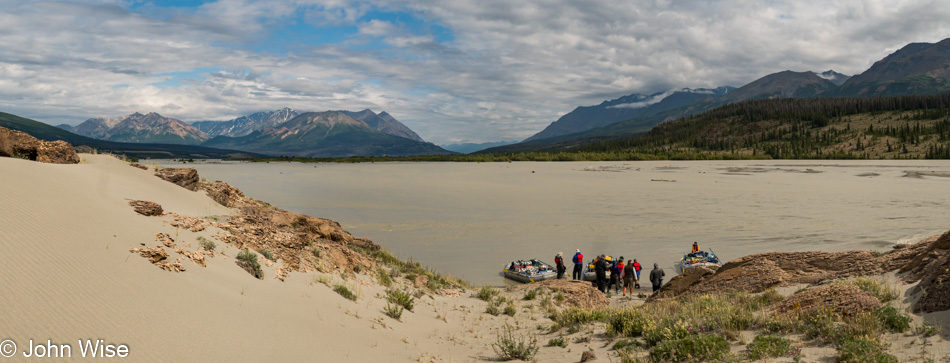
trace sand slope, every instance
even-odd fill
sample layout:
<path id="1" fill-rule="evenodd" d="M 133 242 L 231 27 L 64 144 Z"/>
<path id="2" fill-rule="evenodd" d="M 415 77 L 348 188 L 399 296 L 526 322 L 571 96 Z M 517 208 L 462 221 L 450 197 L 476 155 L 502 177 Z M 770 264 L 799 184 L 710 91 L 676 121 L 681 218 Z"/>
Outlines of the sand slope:
<path id="1" fill-rule="evenodd" d="M 548 324 L 540 311 L 520 313 L 517 318 L 484 314 L 486 303 L 466 295 L 458 297 L 424 296 L 416 301 L 415 312 L 405 312 L 401 323 L 383 314 L 385 292 L 368 277 L 343 281 L 339 276 L 293 273 L 284 283 L 274 279 L 271 271 L 265 267 L 265 279 L 258 281 L 233 263 L 237 251 L 218 242 L 220 254 L 210 259 L 206 268 L 184 260 L 186 271 L 178 273 L 163 271 L 128 249 L 155 245 L 155 233 L 166 232 L 189 250 L 197 250 L 197 236 L 212 238 L 215 228 L 195 233 L 169 226 L 172 216 L 148 217 L 136 214 L 128 204 L 129 199 L 155 201 L 167 211 L 194 217 L 226 216 L 233 212 L 199 192 L 192 192 L 154 177 L 151 172 L 134 168 L 110 156 L 82 154 L 81 165 L 54 165 L 0 157 L 0 268 L 2 339 L 13 339 L 22 353 L 30 340 L 73 345 L 72 358 L 79 357 L 77 340 L 91 338 L 128 346 L 134 361 L 389 361 L 467 361 L 497 358 L 490 347 L 500 326 L 518 321 L 520 329 L 537 331 L 537 326 Z M 357 302 L 346 300 L 318 281 L 321 275 L 325 282 L 346 284 L 361 295 Z M 568 354 L 564 350 L 547 353 L 553 358 Z"/>

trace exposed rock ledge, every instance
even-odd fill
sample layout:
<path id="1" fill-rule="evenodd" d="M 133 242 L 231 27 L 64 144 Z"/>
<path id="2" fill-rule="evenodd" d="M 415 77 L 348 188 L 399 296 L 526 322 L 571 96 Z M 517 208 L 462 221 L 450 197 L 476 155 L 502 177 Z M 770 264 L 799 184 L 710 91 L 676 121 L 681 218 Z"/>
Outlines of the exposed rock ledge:
<path id="1" fill-rule="evenodd" d="M 698 294 L 738 290 L 756 293 L 774 287 L 801 284 L 816 284 L 831 280 L 870 275 L 875 275 L 897 270 L 906 283 L 921 282 L 912 293 L 923 292 L 914 305 L 914 312 L 932 312 L 950 309 L 950 231 L 938 236 L 934 236 L 912 245 L 897 245 L 893 250 L 881 255 L 859 250 L 838 252 L 777 252 L 756 254 L 742 257 L 727 263 L 716 271 L 703 268 L 694 269 L 673 278 L 648 300 L 676 297 L 685 294 Z"/>
<path id="2" fill-rule="evenodd" d="M 0 127 L 0 157 L 19 157 L 31 160 L 45 163 L 66 164 L 78 164 L 80 159 L 72 145 L 65 141 L 48 141 L 40 140 L 28 134 L 23 132 Z"/>

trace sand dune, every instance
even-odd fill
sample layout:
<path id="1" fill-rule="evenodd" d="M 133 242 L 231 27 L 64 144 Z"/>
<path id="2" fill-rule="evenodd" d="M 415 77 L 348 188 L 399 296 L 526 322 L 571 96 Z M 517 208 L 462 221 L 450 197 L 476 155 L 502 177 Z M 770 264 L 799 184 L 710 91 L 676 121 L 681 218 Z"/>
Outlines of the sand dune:
<path id="1" fill-rule="evenodd" d="M 30 341 L 71 345 L 71 358 L 80 358 L 79 339 L 103 339 L 106 343 L 127 345 L 131 361 L 157 362 L 180 361 L 225 362 L 266 361 L 362 361 L 453 362 L 496 360 L 498 356 L 491 348 L 501 328 L 510 323 L 520 335 L 536 338 L 540 346 L 566 332 L 548 332 L 551 322 L 537 301 L 521 301 L 525 288 L 513 288 L 503 292 L 518 308 L 515 317 L 485 314 L 487 303 L 471 296 L 471 290 L 454 297 L 421 293 L 414 310 L 405 312 L 400 322 L 385 315 L 385 291 L 370 274 L 343 278 L 340 274 L 291 273 L 285 282 L 275 279 L 272 270 L 265 267 L 265 279 L 257 280 L 234 263 L 238 250 L 218 241 L 218 254 L 207 259 L 207 268 L 182 258 L 186 271 L 177 273 L 162 270 L 129 249 L 157 245 L 155 233 L 166 233 L 188 252 L 199 249 L 198 237 L 212 239 L 219 230 L 213 227 L 196 233 L 170 225 L 173 215 L 147 217 L 134 212 L 129 200 L 145 200 L 159 203 L 166 212 L 209 220 L 222 219 L 236 212 L 217 203 L 201 192 L 191 192 L 109 156 L 83 154 L 81 165 L 44 164 L 18 159 L 0 158 L 0 282 L 0 321 L 4 325 L 1 338 L 15 341 L 20 360 Z M 566 336 L 571 343 L 567 348 L 543 347 L 538 354 L 537 361 L 577 361 L 583 351 L 592 350 L 603 360 L 618 358 L 602 335 L 603 327 L 595 326 Z M 360 295 L 355 303 L 332 291 L 328 284 L 343 284 Z M 638 305 L 643 299 L 613 299 L 611 305 Z"/>

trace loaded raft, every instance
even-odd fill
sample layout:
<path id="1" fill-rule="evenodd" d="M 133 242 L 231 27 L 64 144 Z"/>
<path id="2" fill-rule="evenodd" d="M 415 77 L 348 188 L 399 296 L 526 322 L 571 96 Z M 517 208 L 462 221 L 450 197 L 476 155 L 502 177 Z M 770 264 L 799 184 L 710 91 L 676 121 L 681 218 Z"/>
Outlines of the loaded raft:
<path id="1" fill-rule="evenodd" d="M 505 277 L 523 283 L 537 282 L 556 278 L 556 271 L 553 266 L 537 259 L 531 259 L 529 260 L 523 260 L 513 261 L 510 265 L 504 266 L 502 271 Z"/>

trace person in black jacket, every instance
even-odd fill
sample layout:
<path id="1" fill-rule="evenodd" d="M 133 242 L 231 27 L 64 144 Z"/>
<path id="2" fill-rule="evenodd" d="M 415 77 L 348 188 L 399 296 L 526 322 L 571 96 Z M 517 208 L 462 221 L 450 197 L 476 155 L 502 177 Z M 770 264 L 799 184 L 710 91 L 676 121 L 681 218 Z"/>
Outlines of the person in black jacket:
<path id="1" fill-rule="evenodd" d="M 607 262 L 604 254 L 600 255 L 595 263 L 595 268 L 596 280 L 597 288 L 602 292 L 606 292 L 606 285 L 607 279 L 606 272 L 608 267 Z"/>
<path id="2" fill-rule="evenodd" d="M 558 252 L 558 253 L 555 258 L 556 269 L 557 273 L 557 279 L 562 279 L 564 274 L 566 270 L 566 267 L 563 262 L 563 256 L 562 252 Z"/>
<path id="3" fill-rule="evenodd" d="M 665 272 L 659 268 L 657 263 L 654 263 L 654 268 L 650 274 L 650 280 L 653 287 L 653 291 L 655 292 L 659 290 L 661 286 L 663 281 L 663 277 L 665 277 Z"/>

